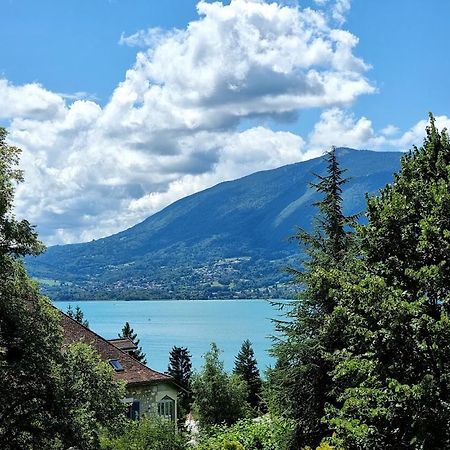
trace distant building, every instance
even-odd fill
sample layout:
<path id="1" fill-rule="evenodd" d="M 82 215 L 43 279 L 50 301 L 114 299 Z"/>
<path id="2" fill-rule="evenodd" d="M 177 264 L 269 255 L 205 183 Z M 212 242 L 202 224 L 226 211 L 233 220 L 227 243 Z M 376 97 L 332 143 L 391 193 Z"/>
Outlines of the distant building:
<path id="1" fill-rule="evenodd" d="M 110 342 L 65 314 L 61 311 L 62 324 L 64 335 L 63 346 L 80 341 L 91 345 L 100 355 L 102 359 L 110 364 L 114 371 L 114 379 L 125 381 L 127 396 L 123 401 L 129 406 L 129 418 L 138 419 L 145 415 L 152 415 L 161 416 L 176 422 L 177 412 L 177 398 L 181 388 L 177 386 L 172 377 L 153 370 L 138 361 L 127 353 L 137 349 L 131 339 L 114 339 Z"/>
<path id="2" fill-rule="evenodd" d="M 112 344 L 119 349 L 123 351 L 131 356 L 133 356 L 133 352 L 137 351 L 137 346 L 131 339 L 126 337 L 126 338 L 109 339 L 108 342 Z"/>

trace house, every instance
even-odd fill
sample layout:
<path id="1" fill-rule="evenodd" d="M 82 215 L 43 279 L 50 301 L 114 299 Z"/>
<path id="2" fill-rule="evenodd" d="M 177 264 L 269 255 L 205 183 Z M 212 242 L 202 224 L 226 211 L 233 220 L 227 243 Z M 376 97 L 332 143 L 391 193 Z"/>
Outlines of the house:
<path id="1" fill-rule="evenodd" d="M 102 359 L 110 364 L 114 371 L 114 379 L 125 381 L 127 397 L 123 400 L 129 405 L 129 418 L 137 419 L 145 415 L 157 415 L 174 421 L 177 416 L 177 399 L 181 388 L 177 386 L 174 380 L 171 376 L 156 371 L 139 362 L 128 353 L 136 348 L 130 339 L 116 339 L 109 341 L 84 326 L 61 311 L 61 318 L 64 338 L 63 346 L 80 341 L 91 345 L 100 355 Z"/>

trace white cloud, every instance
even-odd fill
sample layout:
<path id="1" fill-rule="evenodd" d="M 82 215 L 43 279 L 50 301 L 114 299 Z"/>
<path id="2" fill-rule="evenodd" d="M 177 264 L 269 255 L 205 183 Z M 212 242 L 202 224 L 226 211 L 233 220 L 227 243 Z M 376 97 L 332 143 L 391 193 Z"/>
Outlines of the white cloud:
<path id="1" fill-rule="evenodd" d="M 392 139 L 392 143 L 395 147 L 400 148 L 407 150 L 411 148 L 415 145 L 420 146 L 422 143 L 425 136 L 425 129 L 428 124 L 428 120 L 423 119 L 401 135 L 398 139 Z M 447 130 L 450 129 L 450 118 L 445 115 L 440 116 L 435 116 L 435 120 L 436 126 L 439 130 L 446 128 Z"/>
<path id="2" fill-rule="evenodd" d="M 421 120 L 399 136 L 399 129 L 391 124 L 378 131 L 374 130 L 372 121 L 365 117 L 356 118 L 354 114 L 348 111 L 337 108 L 331 108 L 323 112 L 308 137 L 306 147 L 308 151 L 306 157 L 318 156 L 333 145 L 338 147 L 343 146 L 358 149 L 407 151 L 415 145 L 421 145 L 425 136 L 428 120 Z M 436 125 L 439 130 L 450 127 L 450 118 L 444 115 L 435 117 Z"/>
<path id="3" fill-rule="evenodd" d="M 340 25 L 344 24 L 346 20 L 346 15 L 350 9 L 351 5 L 351 0 L 315 0 L 315 3 L 320 7 L 324 8 L 327 13 Z"/>
<path id="4" fill-rule="evenodd" d="M 353 114 L 337 108 L 333 108 L 322 112 L 320 119 L 315 125 L 308 139 L 309 148 L 313 151 L 317 152 L 327 150 L 333 145 L 338 147 L 342 146 L 361 149 L 362 148 L 371 149 L 378 148 L 386 143 L 384 136 L 377 136 L 373 129 L 372 122 L 365 117 L 356 119 Z"/>
<path id="5" fill-rule="evenodd" d="M 399 132 L 399 128 L 391 124 L 389 124 L 380 131 L 380 133 L 386 136 L 392 136 L 398 133 Z"/>
<path id="6" fill-rule="evenodd" d="M 31 118 L 39 120 L 53 119 L 62 115 L 64 108 L 64 101 L 60 95 L 50 92 L 37 83 L 26 84 L 22 86 L 15 86 L 4 79 L 0 79 L 0 119 L 19 118 Z"/>
<path id="7" fill-rule="evenodd" d="M 164 41 L 164 40 L 174 36 L 178 33 L 182 33 L 182 31 L 177 29 L 169 30 L 165 30 L 159 27 L 155 27 L 144 30 L 140 30 L 128 36 L 127 36 L 122 32 L 119 42 L 120 45 L 124 45 L 132 47 L 151 48 L 156 46 Z"/>
<path id="8" fill-rule="evenodd" d="M 200 1 L 197 6 L 199 19 L 190 23 L 184 30 L 162 31 L 158 30 L 142 31 L 120 38 L 124 45 L 143 45 L 147 50 L 138 53 L 135 64 L 114 91 L 109 102 L 102 108 L 93 100 L 77 100 L 70 103 L 68 97 L 49 92 L 39 85 L 14 86 L 5 80 L 0 81 L 0 112 L 10 121 L 11 140 L 24 149 L 23 163 L 27 181 L 18 191 L 17 211 L 36 224 L 47 243 L 86 240 L 116 232 L 133 224 L 177 199 L 221 181 L 304 159 L 314 155 L 327 140 L 319 132 L 329 133 L 329 140 L 338 134 L 335 127 L 346 119 L 336 108 L 351 104 L 361 95 L 375 92 L 365 75 L 368 66 L 352 52 L 359 40 L 349 32 L 333 28 L 323 12 L 254 0 L 234 0 L 228 5 Z M 276 132 L 261 126 L 238 130 L 244 118 L 256 123 L 268 117 L 279 119 L 311 107 L 330 108 L 306 145 L 301 137 L 287 132 Z M 356 121 L 357 130 L 352 130 L 351 119 L 346 132 L 352 146 L 371 134 L 365 121 Z"/>

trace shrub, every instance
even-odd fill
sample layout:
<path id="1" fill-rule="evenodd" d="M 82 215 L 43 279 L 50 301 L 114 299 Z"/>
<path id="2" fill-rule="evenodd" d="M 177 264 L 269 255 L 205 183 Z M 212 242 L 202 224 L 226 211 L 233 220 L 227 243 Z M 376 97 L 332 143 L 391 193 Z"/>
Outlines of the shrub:
<path id="1" fill-rule="evenodd" d="M 158 417 L 151 418 L 143 418 L 139 421 L 128 421 L 119 435 L 112 435 L 108 433 L 104 432 L 101 438 L 101 450 L 185 450 L 186 440 L 182 435 L 176 433 L 173 423 Z"/>
<path id="2" fill-rule="evenodd" d="M 293 436 L 294 426 L 293 422 L 265 416 L 255 420 L 248 419 L 239 421 L 231 427 L 219 426 L 210 428 L 200 440 L 197 450 L 223 450 L 227 449 L 246 450 L 288 450 L 291 445 Z"/>

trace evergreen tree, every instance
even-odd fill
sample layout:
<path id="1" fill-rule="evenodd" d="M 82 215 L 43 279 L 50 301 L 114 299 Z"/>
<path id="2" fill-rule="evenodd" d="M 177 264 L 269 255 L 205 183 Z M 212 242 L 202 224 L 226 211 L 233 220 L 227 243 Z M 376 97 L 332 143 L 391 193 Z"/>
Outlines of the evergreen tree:
<path id="1" fill-rule="evenodd" d="M 142 347 L 139 346 L 140 341 L 137 337 L 137 333 L 132 329 L 128 321 L 123 325 L 122 331 L 119 335 L 118 334 L 119 338 L 128 338 L 134 343 L 137 348 L 135 351 L 130 352 L 130 355 L 145 365 L 147 362 L 145 353 L 143 353 Z"/>
<path id="2" fill-rule="evenodd" d="M 315 204 L 319 211 L 312 234 L 300 229 L 294 238 L 303 246 L 306 257 L 302 270 L 287 269 L 293 276 L 293 282 L 302 289 L 294 302 L 277 304 L 279 308 L 283 309 L 286 316 L 286 320 L 275 320 L 277 335 L 271 351 L 277 359 L 276 367 L 268 372 L 268 383 L 266 394 L 270 410 L 280 416 L 294 419 L 297 423 L 296 446 L 315 445 L 327 434 L 327 429 L 322 420 L 325 413 L 325 403 L 331 400 L 332 381 L 329 373 L 332 367 L 328 354 L 333 352 L 339 345 L 340 336 L 323 335 L 322 330 L 329 314 L 333 311 L 337 303 L 340 289 L 353 254 L 354 240 L 350 228 L 354 225 L 355 217 L 348 217 L 344 214 L 342 204 L 342 187 L 348 180 L 343 177 L 344 171 L 340 167 L 335 151 L 334 147 L 325 156 L 327 171 L 325 175 L 317 175 L 318 181 L 311 186 L 323 197 Z"/>
<path id="3" fill-rule="evenodd" d="M 416 148 L 402 158 L 401 169 L 392 183 L 384 188 L 378 197 L 368 198 L 368 223 L 360 229 L 363 253 L 359 263 L 363 267 L 358 280 L 347 284 L 341 291 L 340 303 L 331 316 L 327 326 L 329 331 L 338 328 L 344 337 L 342 349 L 334 354 L 335 365 L 332 374 L 335 381 L 334 392 L 338 401 L 327 409 L 327 422 L 334 432 L 333 441 L 339 448 L 354 449 L 427 449 L 450 448 L 450 393 L 448 385 L 450 378 L 450 144 L 446 130 L 440 133 L 436 128 L 434 119 L 431 115 L 422 147 Z"/>
<path id="4" fill-rule="evenodd" d="M 74 312 L 70 304 L 69 305 L 66 312 L 66 313 L 69 317 L 75 320 L 79 323 L 87 328 L 89 328 L 89 322 L 85 319 L 84 318 L 84 314 L 78 304 Z"/>
<path id="5" fill-rule="evenodd" d="M 235 359 L 234 373 L 242 377 L 247 384 L 248 391 L 247 400 L 251 407 L 255 409 L 259 407 L 261 400 L 261 394 L 262 382 L 252 346 L 251 342 L 247 339 L 243 343 L 240 350 Z"/>
<path id="6" fill-rule="evenodd" d="M 167 373 L 173 377 L 179 386 L 181 386 L 185 391 L 180 393 L 179 398 L 179 414 L 181 418 L 190 412 L 192 402 L 191 385 L 192 366 L 191 359 L 191 355 L 187 349 L 188 348 L 174 346 L 170 352 L 169 359 L 169 364 Z"/>

